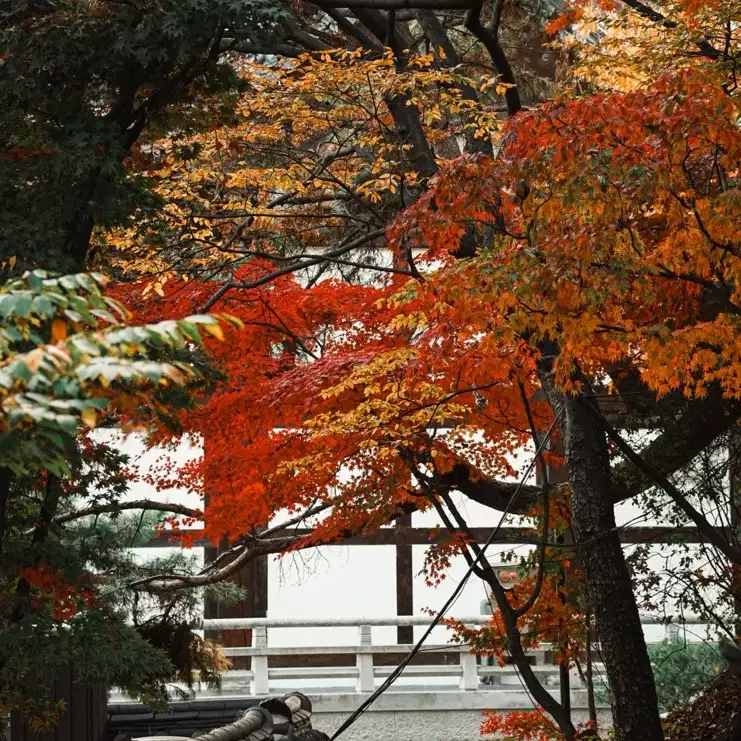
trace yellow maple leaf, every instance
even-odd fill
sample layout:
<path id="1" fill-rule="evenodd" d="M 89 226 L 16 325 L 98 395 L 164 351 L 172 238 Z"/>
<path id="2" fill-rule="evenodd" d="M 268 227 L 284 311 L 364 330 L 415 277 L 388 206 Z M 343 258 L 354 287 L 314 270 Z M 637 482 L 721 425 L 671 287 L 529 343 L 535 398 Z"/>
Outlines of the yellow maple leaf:
<path id="1" fill-rule="evenodd" d="M 97 415 L 95 409 L 90 406 L 82 411 L 80 416 L 82 421 L 87 427 L 92 428 L 96 427 L 97 421 Z"/>
<path id="2" fill-rule="evenodd" d="M 221 341 L 223 341 L 224 337 L 223 330 L 219 324 L 208 324 L 204 326 L 205 331 L 207 332 Z"/>

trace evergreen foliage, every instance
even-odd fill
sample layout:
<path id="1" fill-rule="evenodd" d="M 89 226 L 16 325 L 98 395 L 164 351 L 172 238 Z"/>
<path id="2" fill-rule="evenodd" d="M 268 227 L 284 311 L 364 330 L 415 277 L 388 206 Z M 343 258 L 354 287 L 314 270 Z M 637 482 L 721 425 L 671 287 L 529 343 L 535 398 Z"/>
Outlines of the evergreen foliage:
<path id="1" fill-rule="evenodd" d="M 0 7 L 0 160 L 0 258 L 16 257 L 19 267 L 38 267 L 65 272 L 83 269 L 94 228 L 121 224 L 138 209 L 146 209 L 155 204 L 142 176 L 129 176 L 124 161 L 133 146 L 149 129 L 158 132 L 198 128 L 200 112 L 206 100 L 227 112 L 236 79 L 232 68 L 219 60 L 221 52 L 239 39 L 267 39 L 284 13 L 282 3 L 269 0 L 144 0 L 140 2 L 102 2 L 98 0 L 17 0 Z"/>
<path id="2" fill-rule="evenodd" d="M 74 275 L 57 278 L 38 271 L 7 282 L 0 290 L 0 616 L 0 708 L 20 710 L 33 728 L 52 723 L 61 707 L 49 692 L 62 669 L 72 664 L 77 682 L 118 687 L 151 701 L 166 701 L 166 683 L 173 675 L 190 686 L 197 669 L 207 681 L 216 681 L 211 669 L 223 667 L 223 660 L 209 644 L 194 636 L 188 626 L 197 614 L 198 597 L 193 590 L 168 598 L 122 593 L 121 581 L 155 572 L 185 573 L 196 568 L 183 556 L 139 564 L 128 549 L 155 523 L 151 514 L 122 516 L 128 485 L 126 454 L 92 438 L 85 432 L 107 418 L 126 418 L 129 424 L 156 426 L 176 414 L 169 389 L 179 389 L 185 398 L 203 388 L 204 377 L 187 361 L 154 359 L 201 342 L 201 332 L 221 333 L 216 319 L 203 316 L 146 326 L 128 326 L 126 310 L 102 292 L 106 281 L 99 275 Z"/>

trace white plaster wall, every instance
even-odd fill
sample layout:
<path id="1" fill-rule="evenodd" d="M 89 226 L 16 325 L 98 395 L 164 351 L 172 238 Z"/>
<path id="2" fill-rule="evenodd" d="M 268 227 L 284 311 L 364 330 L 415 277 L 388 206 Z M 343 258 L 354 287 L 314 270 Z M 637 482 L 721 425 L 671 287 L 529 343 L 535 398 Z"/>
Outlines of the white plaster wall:
<path id="1" fill-rule="evenodd" d="M 534 709 L 522 692 L 452 692 L 416 693 L 390 692 L 383 695 L 342 735 L 346 741 L 463 741 L 479 741 L 483 710 L 494 708 L 504 711 L 522 711 Z M 362 697 L 340 694 L 311 695 L 313 707 L 312 720 L 313 727 L 332 735 L 362 701 Z M 587 720 L 586 703 L 582 693 L 574 693 L 573 721 L 577 723 Z M 612 723 L 609 710 L 602 708 L 598 714 L 601 727 L 606 728 Z"/>
<path id="2" fill-rule="evenodd" d="M 395 550 L 393 546 L 328 546 L 269 560 L 268 617 L 381 617 L 395 614 Z M 124 436 L 114 430 L 96 430 L 95 436 L 115 440 L 132 457 L 132 465 L 143 474 L 153 469 L 163 455 L 178 466 L 201 456 L 199 441 L 187 439 L 175 450 L 148 450 L 139 434 Z M 462 556 L 454 560 L 447 578 L 438 588 L 428 587 L 421 572 L 425 546 L 413 546 L 415 615 L 440 608 L 465 574 L 467 567 Z M 292 629 L 270 630 L 270 645 L 281 646 L 338 645 L 356 643 L 356 628 L 318 629 Z M 158 492 L 142 480 L 130 485 L 128 499 L 152 498 L 183 503 L 193 507 L 202 506 L 198 495 L 178 487 Z M 502 514 L 456 495 L 456 503 L 470 524 L 477 527 L 492 527 L 499 523 Z M 479 579 L 472 578 L 462 592 L 451 610 L 452 615 L 478 614 L 485 594 Z M 663 524 L 646 520 L 635 503 L 627 502 L 617 506 L 616 517 L 619 524 Z M 433 511 L 413 515 L 413 526 L 434 528 L 441 525 Z M 524 553 L 528 546 L 500 545 L 490 547 L 491 560 L 498 562 L 506 552 Z M 395 628 L 373 628 L 373 643 L 395 643 Z M 524 471 L 533 451 L 524 450 L 512 460 L 514 468 Z M 448 639 L 446 628 L 437 628 L 429 639 L 434 643 L 445 643 Z M 662 627 L 646 626 L 648 640 L 659 640 L 664 636 Z M 147 558 L 157 551 L 136 549 L 136 557 Z M 504 524 L 516 527 L 522 521 L 510 516 Z M 192 554 L 202 561 L 202 548 L 195 548 Z M 702 638 L 693 631 L 687 636 L 690 640 Z M 415 627 L 415 638 L 419 638 L 424 628 Z M 657 557 L 654 568 L 661 570 L 661 564 Z"/>

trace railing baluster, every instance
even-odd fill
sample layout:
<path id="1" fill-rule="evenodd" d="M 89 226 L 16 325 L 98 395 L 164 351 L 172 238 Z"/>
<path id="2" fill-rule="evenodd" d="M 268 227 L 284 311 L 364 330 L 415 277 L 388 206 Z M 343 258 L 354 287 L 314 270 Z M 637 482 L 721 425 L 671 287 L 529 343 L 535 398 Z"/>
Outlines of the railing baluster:
<path id="1" fill-rule="evenodd" d="M 254 695 L 267 695 L 269 691 L 268 666 L 268 655 L 264 653 L 267 649 L 267 627 L 263 626 L 253 628 L 254 646 L 257 650 L 262 648 L 263 652 L 252 656 L 251 663 L 253 674 L 253 678 L 251 684 L 251 693 Z"/>
<path id="2" fill-rule="evenodd" d="M 358 675 L 356 682 L 356 690 L 359 692 L 372 692 L 374 689 L 374 673 L 372 647 L 372 643 L 371 626 L 362 624 L 359 628 L 359 650 L 356 656 Z"/>
<path id="3" fill-rule="evenodd" d="M 466 645 L 462 645 L 460 655 L 460 663 L 462 671 L 460 681 L 460 688 L 463 690 L 477 690 L 479 686 L 478 668 L 475 654 L 471 652 L 470 647 Z"/>

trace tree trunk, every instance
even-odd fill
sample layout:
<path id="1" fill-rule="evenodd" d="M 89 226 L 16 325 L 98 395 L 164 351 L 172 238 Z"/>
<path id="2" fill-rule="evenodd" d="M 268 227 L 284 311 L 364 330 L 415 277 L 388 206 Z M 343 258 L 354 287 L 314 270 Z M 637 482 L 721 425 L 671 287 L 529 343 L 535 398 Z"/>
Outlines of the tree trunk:
<path id="1" fill-rule="evenodd" d="M 588 398 L 563 395 L 555 386 L 553 370 L 554 353 L 550 347 L 540 362 L 539 375 L 549 402 L 554 411 L 563 442 L 571 494 L 573 529 L 584 572 L 589 601 L 593 607 L 597 632 L 601 645 L 610 689 L 616 741 L 662 741 L 663 737 L 653 676 L 630 576 L 616 529 L 612 496 L 612 486 L 607 443 L 604 433 L 585 404 L 592 403 Z"/>
<path id="2" fill-rule="evenodd" d="M 729 458 L 729 523 L 731 530 L 731 540 L 734 545 L 739 545 L 739 529 L 741 525 L 741 428 L 737 425 L 732 429 L 728 454 Z M 734 605 L 734 632 L 737 637 L 741 636 L 741 584 L 741 579 L 736 575 L 740 573 L 738 567 L 734 566 L 734 576 L 731 582 L 731 589 Z"/>

